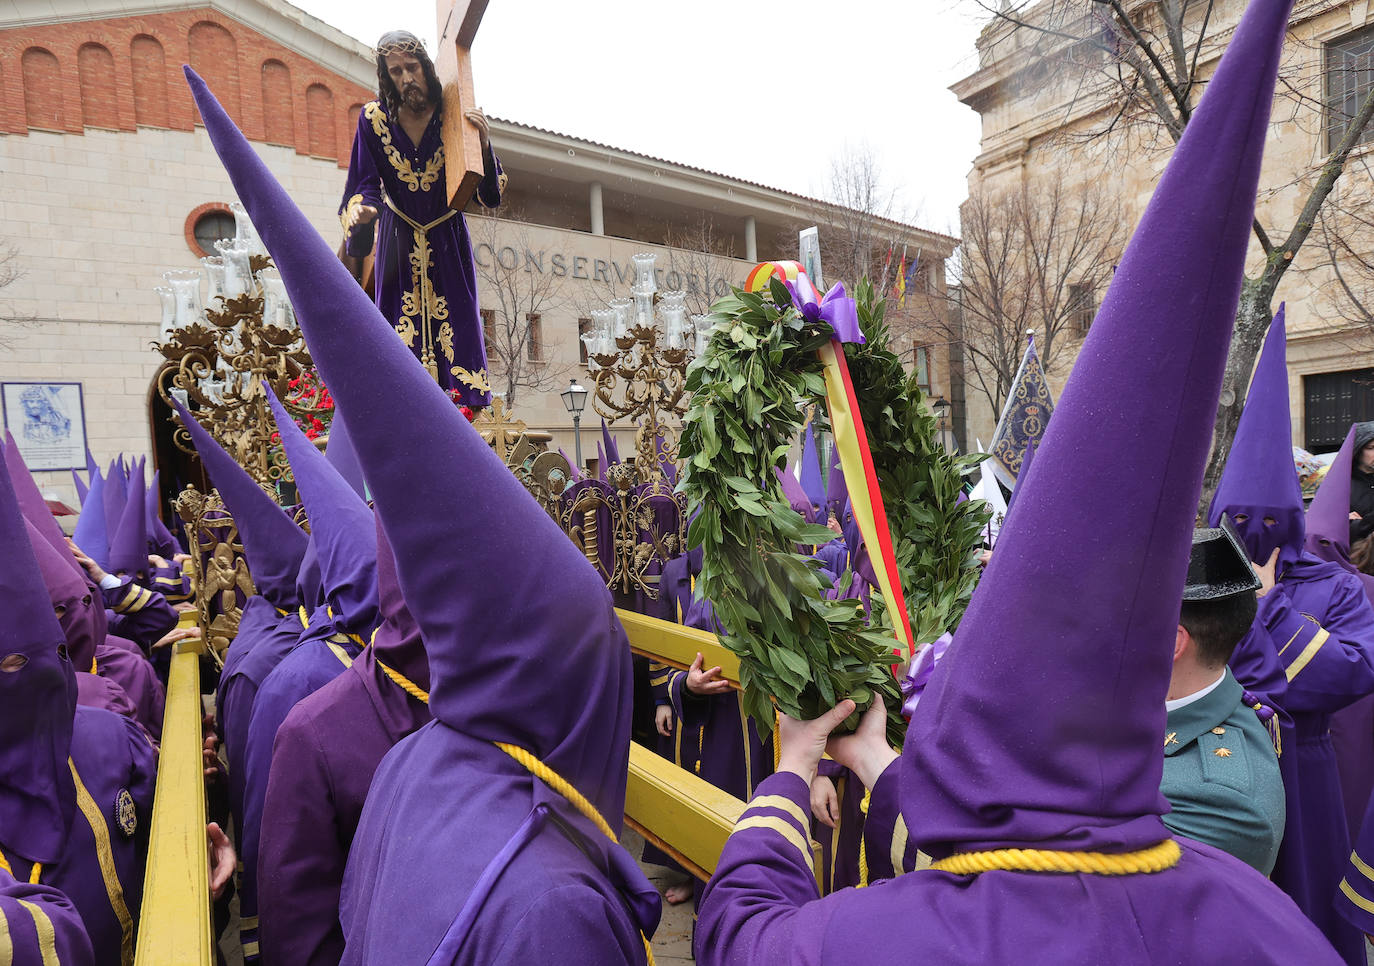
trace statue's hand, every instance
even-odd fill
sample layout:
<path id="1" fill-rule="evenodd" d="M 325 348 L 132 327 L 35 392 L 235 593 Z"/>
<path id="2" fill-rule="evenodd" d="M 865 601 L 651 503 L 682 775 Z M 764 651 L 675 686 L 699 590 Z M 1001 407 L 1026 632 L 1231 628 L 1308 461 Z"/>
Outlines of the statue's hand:
<path id="1" fill-rule="evenodd" d="M 372 223 L 378 217 L 378 210 L 375 206 L 361 205 L 354 209 L 350 215 L 349 223 L 348 227 L 351 229 L 359 225 L 364 225 Z"/>
<path id="2" fill-rule="evenodd" d="M 465 112 L 464 116 L 477 130 L 484 149 L 485 149 L 489 142 L 489 123 L 484 113 L 479 108 Z"/>

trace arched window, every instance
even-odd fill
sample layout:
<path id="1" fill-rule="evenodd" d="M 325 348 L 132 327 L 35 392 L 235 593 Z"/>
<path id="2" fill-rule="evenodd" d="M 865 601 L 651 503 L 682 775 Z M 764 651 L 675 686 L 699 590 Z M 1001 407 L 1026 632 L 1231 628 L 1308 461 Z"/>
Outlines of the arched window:
<path id="1" fill-rule="evenodd" d="M 337 158 L 338 143 L 335 134 L 335 118 L 332 92 L 325 85 L 313 84 L 306 89 L 306 107 L 308 131 L 308 153 L 313 156 L 327 158 Z"/>
<path id="2" fill-rule="evenodd" d="M 118 128 L 118 107 L 116 98 L 113 57 L 108 49 L 98 43 L 86 43 L 78 49 L 78 74 L 83 126 L 92 127 Z"/>
<path id="3" fill-rule="evenodd" d="M 261 70 L 262 97 L 266 140 L 272 143 L 291 146 L 295 144 L 290 69 L 278 59 L 264 61 Z"/>
<path id="4" fill-rule="evenodd" d="M 207 21 L 201 21 L 192 26 L 188 36 L 190 65 L 204 79 L 229 115 L 237 123 L 241 123 L 239 79 L 236 41 L 230 32 L 218 24 Z"/>
<path id="5" fill-rule="evenodd" d="M 31 47 L 24 51 L 21 62 L 24 90 L 25 109 L 28 127 L 57 131 L 64 130 L 63 92 L 58 59 L 49 51 L 40 47 Z"/>
<path id="6" fill-rule="evenodd" d="M 151 35 L 141 34 L 133 38 L 131 46 L 132 76 L 136 124 L 158 127 L 169 127 L 167 104 L 167 85 L 165 57 L 161 43 Z"/>

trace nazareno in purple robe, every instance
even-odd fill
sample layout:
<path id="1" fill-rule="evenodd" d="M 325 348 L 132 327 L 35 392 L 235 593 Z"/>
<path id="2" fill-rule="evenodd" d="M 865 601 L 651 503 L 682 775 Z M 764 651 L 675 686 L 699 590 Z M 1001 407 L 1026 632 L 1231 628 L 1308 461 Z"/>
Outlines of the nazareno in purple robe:
<path id="1" fill-rule="evenodd" d="M 0 934 L 5 937 L 4 950 L 8 955 L 7 960 L 21 965 L 57 963 L 63 966 L 91 966 L 94 962 L 90 941 L 86 934 L 84 924 L 68 897 L 58 890 L 49 886 L 17 881 L 11 874 L 0 868 Z"/>
<path id="2" fill-rule="evenodd" d="M 748 801 L 758 783 L 772 772 L 772 734 L 761 737 L 754 722 L 745 715 L 736 693 L 702 696 L 692 694 L 686 687 L 687 672 L 661 665 L 650 664 L 651 681 L 656 705 L 669 705 L 673 710 L 673 734 L 658 737 L 658 753 L 735 797 Z M 699 575 L 702 562 L 702 549 L 698 548 L 670 560 L 665 564 L 660 585 L 661 617 L 714 633 L 720 631 L 709 602 L 695 599 L 694 578 Z M 644 861 L 677 868 L 677 864 L 658 848 L 646 843 L 643 855 Z"/>
<path id="3" fill-rule="evenodd" d="M 376 306 L 444 389 L 458 392 L 461 404 L 479 408 L 490 404 L 490 390 L 471 239 L 463 215 L 449 207 L 441 131 L 441 108 L 434 111 L 417 147 L 380 101 L 371 101 L 360 111 L 340 213 L 341 221 L 355 208 L 364 204 L 378 209 L 377 221 L 348 231 L 345 248 L 350 256 L 364 257 L 376 247 L 374 278 Z M 498 208 L 506 178 L 489 146 L 484 157 L 484 175 L 473 197 L 484 208 Z M 428 264 L 423 270 L 416 267 L 426 255 Z"/>
<path id="4" fill-rule="evenodd" d="M 765 780 L 728 842 L 702 900 L 694 944 L 699 966 L 756 964 L 895 963 L 1332 964 L 1338 961 L 1319 932 L 1284 894 L 1247 865 L 1212 847 L 1170 837 L 1160 818 L 1167 806 L 1160 792 L 1171 648 L 1244 262 L 1289 2 L 1251 2 L 1172 157 L 1115 274 L 980 586 L 913 716 L 897 770 L 901 811 L 915 845 L 940 864 L 958 853 L 984 853 L 988 871 L 963 873 L 928 869 L 819 899 L 807 839 L 809 789 L 803 777 L 786 771 Z M 1159 871 L 1113 875 L 1016 871 L 1002 848 L 1167 856 Z M 1103 447 L 1103 440 L 1130 439 L 1129 447 Z"/>
<path id="5" fill-rule="evenodd" d="M 1349 559 L 1352 468 L 1357 440 L 1357 425 L 1352 425 L 1306 513 L 1305 549 L 1319 558 L 1336 564 L 1357 577 L 1369 598 L 1374 602 L 1374 577 L 1359 571 Z M 1374 693 L 1335 713 L 1331 720 L 1330 731 L 1340 777 L 1342 795 L 1351 842 L 1358 837 L 1366 804 L 1374 794 Z"/>
<path id="6" fill-rule="evenodd" d="M 388 668 L 424 693 L 429 688 L 429 672 L 418 626 L 405 606 L 395 575 L 394 559 L 379 526 L 377 562 L 378 595 L 383 621 L 373 640 L 346 671 L 295 705 L 277 732 L 261 826 L 258 872 L 261 950 L 265 962 L 317 966 L 339 963 L 345 947 L 339 916 L 340 893 L 348 855 L 374 772 L 384 756 L 397 742 L 431 720 L 427 702 L 410 693 L 386 672 Z"/>
<path id="7" fill-rule="evenodd" d="M 1351 846 L 1335 751 L 1329 731 L 1332 714 L 1374 691 L 1374 612 L 1359 578 L 1336 563 L 1320 560 L 1304 550 L 1306 520 L 1289 444 L 1290 421 L 1284 316 L 1282 307 L 1270 327 L 1228 459 L 1208 514 L 1213 526 L 1226 514 L 1232 518 L 1252 560 L 1265 561 L 1278 550 L 1277 583 L 1260 601 L 1253 629 L 1236 649 L 1240 656 L 1269 646 L 1286 679 L 1281 694 L 1266 694 L 1265 702 L 1286 712 L 1293 722 L 1293 738 L 1280 757 L 1287 812 L 1285 833 L 1272 876 L 1328 938 L 1349 965 L 1364 966 L 1364 940 L 1335 910 L 1334 899 Z M 1264 693 L 1263 684 L 1237 677 L 1251 693 Z"/>
<path id="8" fill-rule="evenodd" d="M 351 665 L 375 630 L 379 619 L 376 580 L 376 526 L 373 514 L 345 474 L 309 440 L 269 391 L 280 437 L 311 524 L 311 540 L 319 560 L 325 604 L 312 615 L 295 648 L 267 675 L 253 700 L 244 757 L 242 875 L 240 896 L 241 940 L 246 960 L 256 957 L 259 946 L 258 864 L 261 851 L 262 816 L 278 729 L 296 703 L 333 680 Z M 336 408 L 334 425 L 342 427 L 342 409 Z"/>
<path id="9" fill-rule="evenodd" d="M 373 779 L 346 871 L 340 911 L 346 942 L 344 962 L 527 964 L 557 949 L 561 964 L 641 963 L 658 917 L 659 897 L 632 859 L 569 800 L 494 743 L 516 746 L 578 790 L 615 835 L 623 818 L 633 686 L 629 648 L 604 582 L 434 383 L 270 173 L 197 76 L 187 69 L 188 80 L 212 141 L 286 283 L 315 363 L 344 413 L 382 525 L 395 554 L 400 587 L 423 635 L 431 673 L 430 708 L 436 719 L 400 741 L 384 758 Z M 482 553 L 483 580 L 455 582 L 453 564 Z"/>

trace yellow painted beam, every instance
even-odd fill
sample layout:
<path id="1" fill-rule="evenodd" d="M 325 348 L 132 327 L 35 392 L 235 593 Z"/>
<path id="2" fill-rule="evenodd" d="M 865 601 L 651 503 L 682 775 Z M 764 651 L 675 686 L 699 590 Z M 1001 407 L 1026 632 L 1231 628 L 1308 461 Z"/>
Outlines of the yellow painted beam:
<path id="1" fill-rule="evenodd" d="M 721 644 L 715 634 L 617 608 L 616 612 L 626 631 L 633 652 L 655 661 L 682 669 L 688 669 L 699 651 L 703 656 L 704 667 L 720 666 L 723 678 L 739 689 L 739 661 L 736 655 Z"/>
<path id="2" fill-rule="evenodd" d="M 706 880 L 714 872 L 721 852 L 734 826 L 747 806 L 741 801 L 633 741 L 630 746 L 629 772 L 625 808 L 626 822 L 648 840 L 675 858 L 693 875 Z M 820 845 L 811 841 L 815 868 L 819 878 L 821 867 Z"/>
<path id="3" fill-rule="evenodd" d="M 202 759 L 202 709 L 200 689 L 200 640 L 191 640 L 173 645 L 164 716 L 164 726 L 135 962 L 137 966 L 213 966 L 212 918 L 209 896 L 205 790 Z"/>

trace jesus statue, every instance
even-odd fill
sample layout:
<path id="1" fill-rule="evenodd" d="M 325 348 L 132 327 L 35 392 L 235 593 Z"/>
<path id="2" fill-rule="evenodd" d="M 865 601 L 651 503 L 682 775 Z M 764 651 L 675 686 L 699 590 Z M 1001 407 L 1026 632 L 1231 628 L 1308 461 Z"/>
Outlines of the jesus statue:
<path id="1" fill-rule="evenodd" d="M 441 85 L 432 62 L 421 41 L 408 31 L 391 31 L 382 36 L 375 49 L 379 98 L 364 105 L 359 117 L 340 214 L 345 234 L 345 253 L 351 257 L 364 258 L 375 247 L 375 303 L 432 376 L 460 404 L 478 409 L 490 403 L 490 391 L 471 243 L 462 213 L 448 206 L 442 126 Z M 498 207 L 507 180 L 490 145 L 488 122 L 478 109 L 464 114 L 480 133 L 484 172 L 474 196 L 486 208 Z"/>

